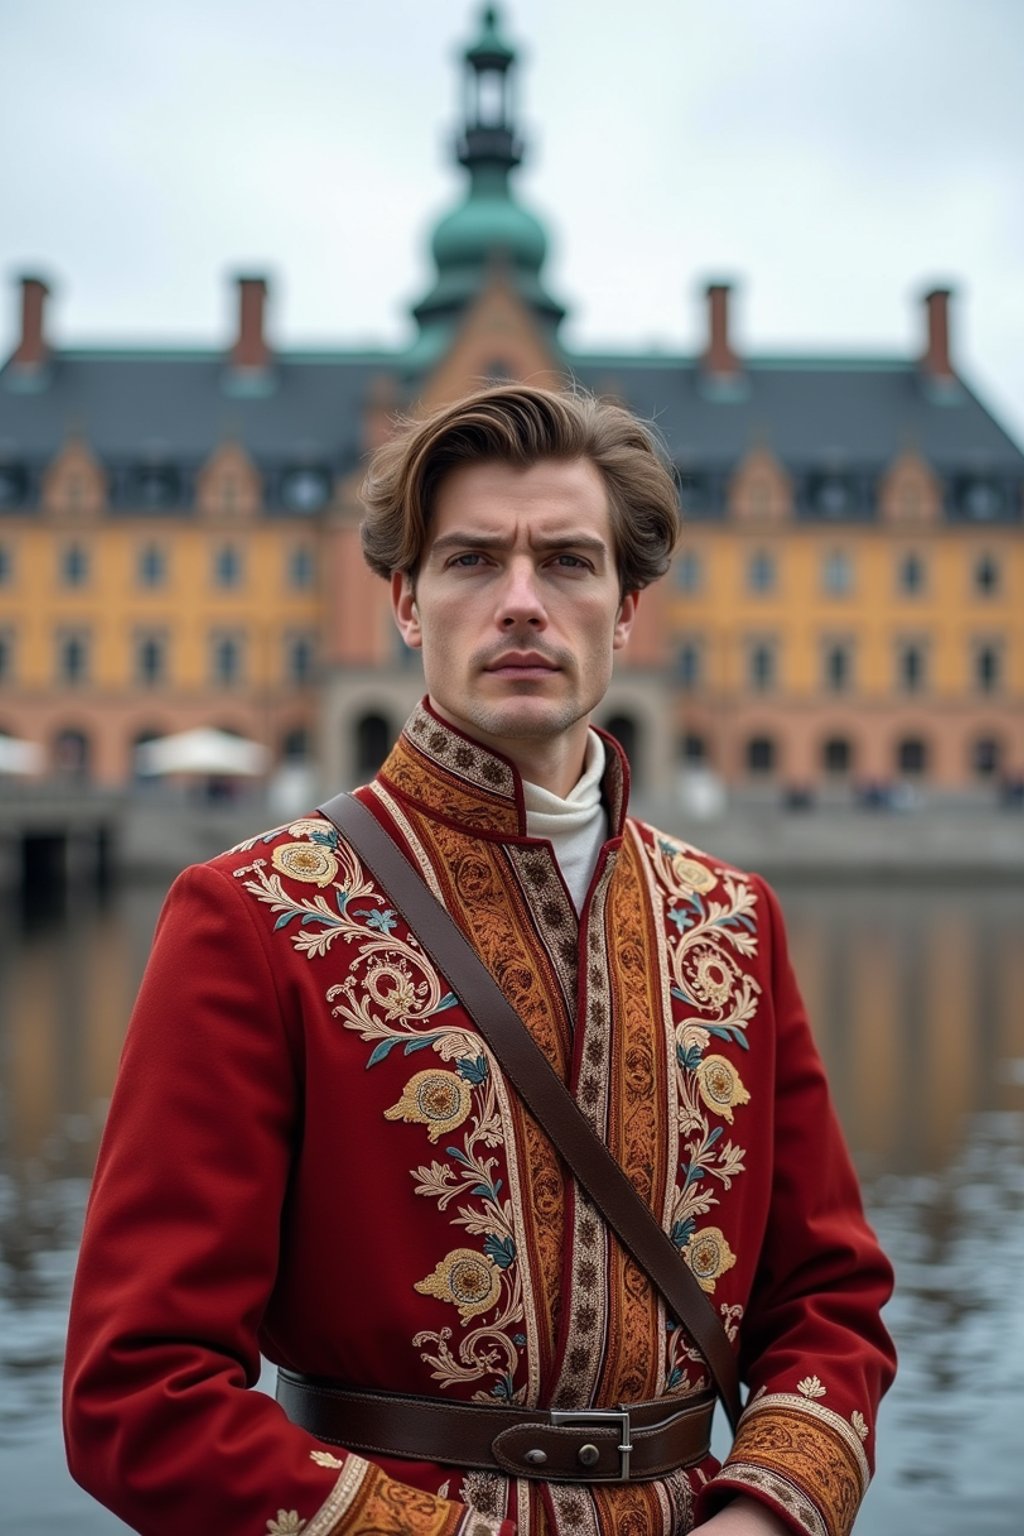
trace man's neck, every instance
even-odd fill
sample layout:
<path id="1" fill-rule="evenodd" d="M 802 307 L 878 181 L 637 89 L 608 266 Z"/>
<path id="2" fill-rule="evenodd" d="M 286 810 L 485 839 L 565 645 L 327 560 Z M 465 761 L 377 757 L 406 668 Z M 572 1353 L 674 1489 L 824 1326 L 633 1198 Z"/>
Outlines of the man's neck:
<path id="1" fill-rule="evenodd" d="M 578 782 L 584 768 L 589 719 L 581 719 L 555 737 L 497 738 L 451 716 L 430 699 L 431 707 L 437 715 L 484 747 L 507 758 L 517 770 L 522 780 L 537 785 L 564 800 Z"/>

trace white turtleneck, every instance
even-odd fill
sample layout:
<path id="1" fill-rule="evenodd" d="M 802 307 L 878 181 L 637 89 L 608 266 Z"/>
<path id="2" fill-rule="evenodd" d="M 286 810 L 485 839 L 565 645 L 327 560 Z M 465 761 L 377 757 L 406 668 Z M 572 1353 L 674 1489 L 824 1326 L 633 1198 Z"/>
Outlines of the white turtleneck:
<path id="1" fill-rule="evenodd" d="M 608 820 L 601 795 L 601 786 L 606 760 L 603 743 L 594 730 L 588 732 L 583 774 L 565 799 L 537 785 L 522 781 L 528 836 L 547 839 L 551 842 L 564 879 L 576 907 L 580 912 L 595 868 L 600 850 L 608 835 Z"/>

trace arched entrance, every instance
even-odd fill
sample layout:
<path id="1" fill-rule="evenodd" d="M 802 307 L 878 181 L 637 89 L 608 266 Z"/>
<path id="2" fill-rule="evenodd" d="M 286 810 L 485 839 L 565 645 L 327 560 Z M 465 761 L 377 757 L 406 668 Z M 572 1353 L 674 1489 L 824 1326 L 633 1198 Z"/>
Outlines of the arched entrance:
<path id="1" fill-rule="evenodd" d="M 380 767 L 392 746 L 393 732 L 389 721 L 382 713 L 368 712 L 357 719 L 355 727 L 355 773 L 360 782 L 372 778 Z"/>

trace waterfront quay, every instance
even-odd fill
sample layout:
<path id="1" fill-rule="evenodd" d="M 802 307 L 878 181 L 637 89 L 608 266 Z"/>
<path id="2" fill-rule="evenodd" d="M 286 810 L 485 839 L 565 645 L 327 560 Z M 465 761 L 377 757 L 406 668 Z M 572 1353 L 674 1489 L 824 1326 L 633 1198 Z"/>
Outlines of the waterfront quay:
<path id="1" fill-rule="evenodd" d="M 992 880 L 1002 884 L 1024 882 L 1024 807 L 979 798 L 922 798 L 901 809 L 862 805 L 848 798 L 790 807 L 762 798 L 735 796 L 698 816 L 688 807 L 683 793 L 640 799 L 635 813 L 697 847 L 709 847 L 724 861 L 785 881 Z M 185 865 L 206 860 L 245 838 L 309 812 L 317 797 L 288 806 L 260 787 L 248 787 L 227 798 L 150 786 L 122 791 L 52 784 L 0 787 L 0 890 L 35 892 L 116 880 L 167 882 Z"/>

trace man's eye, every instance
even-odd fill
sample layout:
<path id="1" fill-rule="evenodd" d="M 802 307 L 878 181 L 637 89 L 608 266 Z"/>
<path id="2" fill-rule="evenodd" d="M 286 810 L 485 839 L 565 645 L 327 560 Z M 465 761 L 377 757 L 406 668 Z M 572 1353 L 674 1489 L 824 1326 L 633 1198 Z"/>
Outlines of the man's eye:
<path id="1" fill-rule="evenodd" d="M 571 569 L 589 569 L 588 563 L 579 557 L 571 554 L 561 554 L 556 557 L 556 564 L 562 568 Z"/>
<path id="2" fill-rule="evenodd" d="M 482 558 L 479 553 L 471 552 L 467 552 L 453 557 L 449 563 L 449 567 L 454 567 L 471 568 L 479 563 Z"/>

